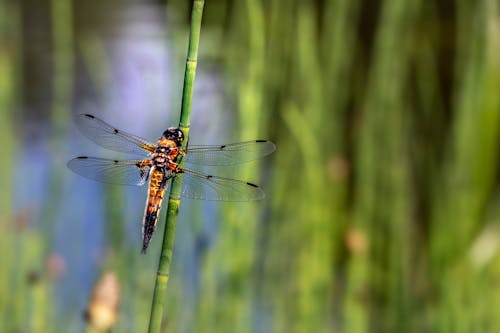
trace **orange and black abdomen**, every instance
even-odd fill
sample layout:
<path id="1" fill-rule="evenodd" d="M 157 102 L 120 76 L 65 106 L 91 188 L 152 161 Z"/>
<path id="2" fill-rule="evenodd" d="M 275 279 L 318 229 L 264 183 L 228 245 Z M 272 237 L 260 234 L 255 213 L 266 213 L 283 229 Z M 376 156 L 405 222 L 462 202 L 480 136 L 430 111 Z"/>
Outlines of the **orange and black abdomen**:
<path id="1" fill-rule="evenodd" d="M 148 197 L 145 209 L 143 224 L 143 245 L 142 252 L 145 253 L 154 232 L 159 216 L 167 181 L 171 178 L 176 175 L 178 171 L 177 160 L 179 153 L 178 144 L 174 141 L 163 137 L 158 140 L 156 148 L 151 157 L 152 168 L 149 175 L 150 180 L 148 193 Z"/>
<path id="2" fill-rule="evenodd" d="M 148 197 L 145 209 L 143 224 L 143 245 L 142 252 L 145 252 L 150 242 L 156 226 L 158 219 L 163 198 L 165 191 L 166 183 L 168 179 L 167 175 L 160 171 L 153 169 L 150 175 L 150 184 L 148 193 Z"/>

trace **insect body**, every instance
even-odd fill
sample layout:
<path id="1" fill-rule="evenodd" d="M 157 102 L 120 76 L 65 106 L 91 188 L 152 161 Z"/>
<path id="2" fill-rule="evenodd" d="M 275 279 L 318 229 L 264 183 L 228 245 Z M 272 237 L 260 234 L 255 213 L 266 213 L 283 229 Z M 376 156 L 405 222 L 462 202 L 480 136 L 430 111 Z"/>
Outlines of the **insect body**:
<path id="1" fill-rule="evenodd" d="M 143 221 L 143 247 L 142 251 L 145 252 L 148 246 L 155 229 L 159 216 L 162 202 L 165 191 L 167 181 L 181 171 L 179 168 L 177 159 L 180 153 L 181 142 L 185 139 L 181 130 L 174 128 L 169 128 L 158 141 L 157 146 L 151 156 L 151 165 L 149 175 L 149 182 L 148 196 L 145 209 Z"/>
<path id="2" fill-rule="evenodd" d="M 76 122 L 79 128 L 87 137 L 105 148 L 119 152 L 146 155 L 144 160 L 119 160 L 82 156 L 73 159 L 68 162 L 68 167 L 76 173 L 88 178 L 102 182 L 132 185 L 142 185 L 149 181 L 148 194 L 142 226 L 143 241 L 142 252 L 146 251 L 153 235 L 158 219 L 163 198 L 169 180 L 179 174 L 183 174 L 183 184 L 181 196 L 194 199 L 229 201 L 239 201 L 258 200 L 264 198 L 264 193 L 260 187 L 248 182 L 206 174 L 194 169 L 179 167 L 180 158 L 184 158 L 185 164 L 214 166 L 221 165 L 229 165 L 247 162 L 272 153 L 275 149 L 275 145 L 271 142 L 266 140 L 259 140 L 221 145 L 211 145 L 189 146 L 185 152 L 180 148 L 184 138 L 184 134 L 180 129 L 171 127 L 166 130 L 155 145 L 141 138 L 117 129 L 96 117 L 90 114 L 77 115 Z"/>

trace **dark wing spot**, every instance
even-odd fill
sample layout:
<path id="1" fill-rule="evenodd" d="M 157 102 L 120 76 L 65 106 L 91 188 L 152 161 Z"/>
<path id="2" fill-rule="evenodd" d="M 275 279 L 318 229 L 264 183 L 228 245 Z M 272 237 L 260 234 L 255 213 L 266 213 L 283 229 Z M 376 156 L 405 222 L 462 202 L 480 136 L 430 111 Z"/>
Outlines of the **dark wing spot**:
<path id="1" fill-rule="evenodd" d="M 119 130 L 115 129 L 113 130 L 114 134 L 118 134 L 119 132 Z"/>
<path id="2" fill-rule="evenodd" d="M 116 164 L 120 162 L 117 160 L 112 161 Z"/>
<path id="3" fill-rule="evenodd" d="M 225 148 L 227 146 L 225 145 L 221 145 L 220 148 L 221 150 Z"/>
<path id="4" fill-rule="evenodd" d="M 80 156 L 78 157 L 76 158 L 78 159 L 88 159 L 88 156 Z"/>
<path id="5" fill-rule="evenodd" d="M 246 184 L 253 187 L 258 188 L 259 186 L 255 184 L 247 182 Z"/>
<path id="6" fill-rule="evenodd" d="M 259 143 L 263 142 L 267 142 L 267 140 L 255 140 L 255 142 L 259 142 Z"/>
<path id="7" fill-rule="evenodd" d="M 95 117 L 93 115 L 89 114 L 85 114 L 83 115 L 89 118 L 94 119 Z"/>
<path id="8" fill-rule="evenodd" d="M 207 175 L 206 178 L 209 179 L 214 177 L 211 175 Z"/>

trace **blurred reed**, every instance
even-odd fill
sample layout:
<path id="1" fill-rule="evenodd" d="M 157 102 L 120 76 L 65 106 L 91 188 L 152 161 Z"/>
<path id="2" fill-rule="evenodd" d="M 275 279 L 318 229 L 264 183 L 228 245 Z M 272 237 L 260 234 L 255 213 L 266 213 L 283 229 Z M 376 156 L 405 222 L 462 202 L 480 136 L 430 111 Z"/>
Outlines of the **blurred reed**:
<path id="1" fill-rule="evenodd" d="M 457 10 L 456 66 L 453 70 L 456 87 L 451 102 L 454 108 L 453 122 L 450 129 L 449 144 L 440 172 L 432 189 L 431 221 L 429 242 L 431 283 L 437 298 L 435 315 L 432 319 L 436 326 L 443 330 L 460 331 L 495 331 L 499 322 L 489 309 L 497 307 L 499 291 L 492 283 L 497 275 L 498 260 L 496 258 L 480 269 L 473 269 L 466 255 L 476 238 L 480 236 L 483 229 L 488 226 L 485 213 L 498 204 L 498 198 L 491 195 L 498 191 L 498 183 L 500 148 L 500 98 L 498 92 L 500 85 L 500 64 L 499 60 L 500 44 L 500 10 L 498 2 L 488 1 L 478 4 L 473 4 L 466 2 L 459 3 Z M 493 232 L 492 237 L 498 239 Z M 498 221 L 498 215 L 494 219 Z"/>
<path id="2" fill-rule="evenodd" d="M 2 254 L 1 264 L 4 268 L 0 274 L 0 330 L 4 331 L 14 329 L 18 323 L 20 308 L 22 304 L 9 291 L 15 283 L 20 274 L 12 269 L 16 261 L 14 244 L 17 236 L 18 227 L 15 223 L 15 213 L 13 209 L 13 199 L 11 190 L 14 186 L 13 178 L 8 176 L 14 172 L 14 165 L 5 162 L 15 158 L 16 145 L 14 121 L 15 115 L 14 106 L 19 93 L 18 71 L 20 67 L 17 60 L 21 51 L 18 41 L 19 25 L 19 6 L 2 2 L 0 6 L 0 140 L 2 140 L 2 153 L 4 157 L 4 163 L 0 163 L 0 170 L 5 177 L 1 177 L 0 182 L 0 250 Z M 9 316 L 12 320 L 6 320 Z"/>
<path id="3" fill-rule="evenodd" d="M 259 225 L 261 202 L 254 202 L 221 204 L 218 220 L 219 240 L 212 250 L 203 257 L 198 315 L 201 321 L 195 320 L 195 331 L 213 330 L 220 332 L 251 332 L 253 328 L 251 322 L 253 305 L 255 301 L 256 286 L 252 282 L 256 259 L 256 249 L 257 229 Z M 234 128 L 234 142 L 256 139 L 265 139 L 265 125 L 268 118 L 264 104 L 265 37 L 264 10 L 262 3 L 254 1 L 241 1 L 227 14 L 231 17 L 229 25 L 235 27 L 226 32 L 227 42 L 223 45 L 226 51 L 227 77 L 226 87 L 230 95 L 231 105 L 237 110 Z M 258 173 L 253 162 L 238 168 L 238 178 L 250 180 L 256 179 Z M 247 29 L 247 25 L 254 28 Z"/>
<path id="4" fill-rule="evenodd" d="M 20 87 L 21 83 L 19 79 L 21 68 L 20 58 L 22 54 L 20 41 L 21 37 L 20 9 L 18 3 L 2 2 L 0 6 L 0 139 L 2 143 L 2 163 L 0 163 L 0 171 L 3 175 L 0 179 L 0 244 L 2 272 L 0 276 L 0 331 L 11 331 L 23 327 L 26 311 L 24 295 L 22 291 L 26 290 L 25 276 L 23 276 L 24 268 L 19 266 L 19 259 L 18 249 L 16 245 L 19 240 L 19 235 L 29 227 L 22 222 L 27 222 L 27 219 L 23 219 L 23 213 L 14 211 L 12 191 L 15 185 L 13 175 L 15 170 L 14 165 L 8 161 L 15 161 L 17 145 L 16 128 L 15 124 L 18 119 L 16 107 L 20 97 Z M 21 294 L 11 293 L 16 289 L 20 290 Z"/>
<path id="5" fill-rule="evenodd" d="M 50 160 L 52 164 L 49 169 L 48 180 L 48 191 L 51 195 L 44 196 L 41 206 L 41 223 L 35 228 L 40 228 L 41 232 L 33 234 L 33 238 L 28 244 L 35 244 L 39 246 L 26 246 L 29 261 L 28 265 L 34 273 L 40 275 L 39 281 L 33 283 L 33 299 L 30 303 L 31 309 L 29 320 L 31 321 L 31 330 L 35 332 L 54 331 L 60 324 L 65 325 L 62 317 L 56 326 L 55 321 L 56 316 L 53 311 L 50 298 L 55 277 L 50 277 L 47 264 L 50 257 L 55 255 L 53 251 L 55 235 L 55 223 L 61 200 L 64 186 L 62 174 L 65 169 L 64 161 L 61 154 L 65 149 L 64 139 L 68 130 L 73 98 L 74 66 L 74 54 L 72 0 L 50 1 L 50 30 L 53 43 L 52 48 L 52 76 L 50 81 L 52 88 L 50 112 L 48 126 L 50 127 L 49 148 Z"/>

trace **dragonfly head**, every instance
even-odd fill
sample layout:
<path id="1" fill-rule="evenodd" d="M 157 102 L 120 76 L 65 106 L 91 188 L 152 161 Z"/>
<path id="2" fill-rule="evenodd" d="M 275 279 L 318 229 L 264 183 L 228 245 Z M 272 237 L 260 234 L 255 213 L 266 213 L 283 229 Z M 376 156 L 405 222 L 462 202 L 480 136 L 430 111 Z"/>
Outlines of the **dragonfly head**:
<path id="1" fill-rule="evenodd" d="M 169 127 L 163 134 L 163 137 L 167 139 L 175 141 L 176 143 L 180 145 L 183 141 L 184 139 L 184 135 L 182 131 L 178 128 L 173 127 Z"/>

